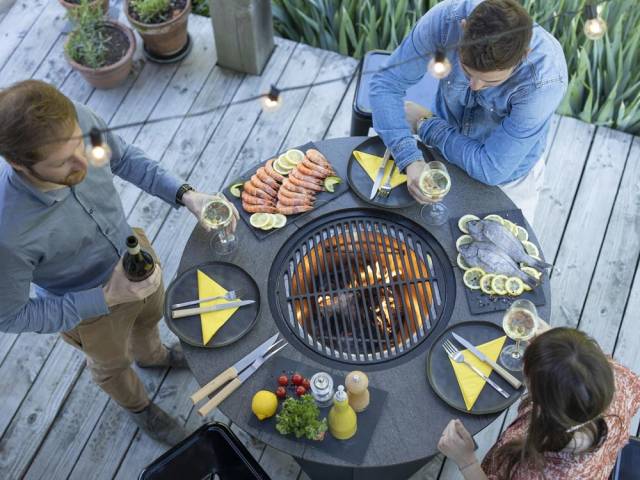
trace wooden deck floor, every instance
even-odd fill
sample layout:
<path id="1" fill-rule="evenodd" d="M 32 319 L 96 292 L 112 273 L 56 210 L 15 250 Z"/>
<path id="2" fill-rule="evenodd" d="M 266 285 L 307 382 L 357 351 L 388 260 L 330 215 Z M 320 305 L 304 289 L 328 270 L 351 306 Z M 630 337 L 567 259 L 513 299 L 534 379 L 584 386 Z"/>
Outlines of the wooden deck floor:
<path id="1" fill-rule="evenodd" d="M 597 338 L 604 350 L 640 373 L 640 336 L 636 333 L 640 311 L 640 277 L 637 273 L 640 254 L 640 139 L 608 128 L 597 128 L 574 119 L 556 117 L 549 138 L 546 182 L 535 226 L 546 256 L 556 264 L 551 278 L 554 300 L 551 324 L 577 326 Z M 0 335 L 0 478 L 88 479 L 132 479 L 165 449 L 139 433 L 117 406 L 92 383 L 82 356 L 54 335 Z M 0 14 L 0 88 L 26 78 L 43 79 L 55 85 L 74 100 L 89 105 L 111 125 L 180 113 L 193 112 L 267 90 L 270 84 L 293 85 L 349 74 L 356 69 L 356 60 L 281 39 L 262 77 L 241 75 L 215 66 L 215 51 L 209 19 L 191 16 L 189 27 L 195 46 L 189 57 L 177 65 L 161 66 L 143 62 L 138 51 L 135 72 L 122 87 L 108 91 L 93 90 L 66 64 L 63 55 L 66 23 L 61 6 L 53 0 L 18 0 L 8 12 Z M 262 114 L 257 101 L 200 117 L 136 127 L 118 133 L 202 191 L 216 191 L 247 166 L 287 146 L 315 139 L 348 136 L 354 82 L 339 82 L 287 94 L 282 109 L 274 116 Z M 130 184 L 117 183 L 130 224 L 144 227 L 163 261 L 166 284 L 173 278 L 184 246 L 196 221 L 184 211 L 175 211 Z M 192 428 L 200 423 L 185 393 L 198 387 L 188 371 L 142 371 L 140 375 L 157 402 Z M 232 426 L 274 479 L 307 479 L 290 457 L 256 441 Z M 413 479 L 459 479 L 455 466 L 439 457 L 416 474 Z M 476 437 L 483 453 L 507 425 L 512 412 L 507 412 Z M 162 335 L 168 340 L 171 334 L 163 327 Z M 632 431 L 639 431 L 637 417 Z M 215 418 L 227 421 L 219 412 Z"/>

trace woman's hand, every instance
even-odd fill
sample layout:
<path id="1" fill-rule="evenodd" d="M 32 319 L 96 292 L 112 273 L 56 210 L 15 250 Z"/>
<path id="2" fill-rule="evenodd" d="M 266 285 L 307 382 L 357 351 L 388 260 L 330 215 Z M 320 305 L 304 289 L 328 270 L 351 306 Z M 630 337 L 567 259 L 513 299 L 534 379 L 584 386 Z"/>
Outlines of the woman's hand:
<path id="1" fill-rule="evenodd" d="M 438 449 L 445 455 L 450 458 L 461 468 L 478 462 L 477 461 L 474 451 L 475 446 L 472 437 L 458 418 L 450 421 L 444 430 L 438 443 Z"/>
<path id="2" fill-rule="evenodd" d="M 196 218 L 201 223 L 202 212 L 205 205 L 212 200 L 216 198 L 216 195 L 226 199 L 222 193 L 212 194 L 207 194 L 195 191 L 187 191 L 184 195 L 182 200 L 185 206 Z M 233 216 L 234 230 L 235 228 L 235 224 L 239 218 L 238 212 L 234 205 L 230 202 L 233 212 Z"/>

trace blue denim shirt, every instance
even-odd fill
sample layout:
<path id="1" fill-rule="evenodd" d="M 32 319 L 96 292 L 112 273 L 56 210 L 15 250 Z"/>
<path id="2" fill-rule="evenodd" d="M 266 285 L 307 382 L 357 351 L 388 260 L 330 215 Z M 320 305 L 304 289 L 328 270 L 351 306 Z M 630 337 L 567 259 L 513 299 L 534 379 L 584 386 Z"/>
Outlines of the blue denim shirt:
<path id="1" fill-rule="evenodd" d="M 126 248 L 125 240 L 133 232 L 127 223 L 122 204 L 113 183 L 114 174 L 177 207 L 175 196 L 182 182 L 170 175 L 135 146 L 129 145 L 116 135 L 108 133 L 105 138 L 113 152 L 110 167 L 97 168 L 90 165 L 86 178 L 77 185 L 47 192 L 38 190 L 12 169 L 4 160 L 0 160 L 0 331 L 16 333 L 30 331 L 45 333 L 69 330 L 84 319 L 109 313 L 101 286 L 108 280 L 116 263 Z M 76 104 L 80 128 L 85 134 L 94 126 L 105 128 L 105 123 L 86 107 Z M 37 295 L 33 298 L 29 297 L 30 283 L 34 284 Z"/>
<path id="2" fill-rule="evenodd" d="M 461 67 L 457 50 L 447 50 L 447 55 L 453 67 L 449 76 L 439 81 L 436 96 L 434 117 L 422 123 L 418 135 L 424 143 L 436 147 L 448 161 L 460 167 L 472 177 L 486 184 L 499 185 L 515 180 L 527 174 L 542 154 L 551 118 L 564 95 L 567 85 L 567 68 L 562 48 L 557 40 L 540 26 L 534 25 L 530 47 L 531 51 L 503 84 L 473 92 Z M 445 0 L 427 12 L 388 60 L 389 69 L 376 73 L 372 80 L 370 97 L 373 115 L 373 126 L 390 149 L 400 168 L 404 169 L 412 162 L 423 159 L 405 119 L 403 101 L 407 88 L 416 83 L 427 73 L 428 53 L 450 48 L 462 39 L 461 20 L 465 19 L 482 0 Z"/>

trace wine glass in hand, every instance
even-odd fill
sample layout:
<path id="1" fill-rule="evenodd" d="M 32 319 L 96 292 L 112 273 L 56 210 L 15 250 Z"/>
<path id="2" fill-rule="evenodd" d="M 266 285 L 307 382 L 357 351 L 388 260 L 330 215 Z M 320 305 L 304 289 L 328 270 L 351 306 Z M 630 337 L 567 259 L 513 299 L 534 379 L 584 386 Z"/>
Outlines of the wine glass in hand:
<path id="1" fill-rule="evenodd" d="M 527 341 L 534 337 L 536 333 L 538 322 L 538 318 L 537 311 L 534 304 L 528 300 L 516 300 L 505 313 L 503 320 L 503 329 L 510 338 L 516 341 L 516 343 L 508 346 L 502 350 L 500 359 L 503 365 L 508 369 L 514 371 L 521 371 L 523 368 L 523 361 L 524 347 L 522 343 Z"/>
<path id="2" fill-rule="evenodd" d="M 420 191 L 430 203 L 422 207 L 421 214 L 426 224 L 436 226 L 442 225 L 447 221 L 448 215 L 446 206 L 441 202 L 451 188 L 451 179 L 445 165 L 439 161 L 433 161 L 427 163 L 426 167 L 420 176 L 419 185 Z"/>
<path id="3" fill-rule="evenodd" d="M 235 251 L 237 247 L 237 238 L 235 232 L 236 222 L 234 216 L 234 209 L 232 205 L 223 195 L 215 194 L 203 207 L 200 220 L 205 229 L 214 233 L 209 244 L 215 253 L 222 256 L 229 255 Z"/>

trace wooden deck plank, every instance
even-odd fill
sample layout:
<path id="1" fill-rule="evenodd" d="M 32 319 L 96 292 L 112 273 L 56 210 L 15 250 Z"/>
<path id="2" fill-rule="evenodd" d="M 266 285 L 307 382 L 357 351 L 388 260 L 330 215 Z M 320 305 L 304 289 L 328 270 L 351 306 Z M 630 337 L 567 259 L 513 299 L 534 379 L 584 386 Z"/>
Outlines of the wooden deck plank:
<path id="1" fill-rule="evenodd" d="M 598 128 L 574 204 L 551 277 L 551 286 L 555 300 L 552 305 L 551 314 L 551 323 L 555 326 L 577 326 L 596 263 L 630 146 L 632 137 L 628 134 L 605 128 Z"/>
<path id="2" fill-rule="evenodd" d="M 49 2 L 45 0 L 19 0 L 14 5 L 5 15 L 0 24 L 0 74 L 2 68 L 17 49 Z"/>
<path id="3" fill-rule="evenodd" d="M 350 136 L 350 129 L 352 110 L 352 105 L 356 87 L 356 80 L 355 77 L 351 81 L 341 101 L 339 108 L 336 113 L 323 137 L 328 139 L 333 138 L 338 138 Z"/>
<path id="4" fill-rule="evenodd" d="M 640 141 L 636 136 L 628 157 L 604 239 L 579 325 L 579 328 L 595 338 L 606 353 L 612 353 L 615 345 L 640 255 Z"/>

